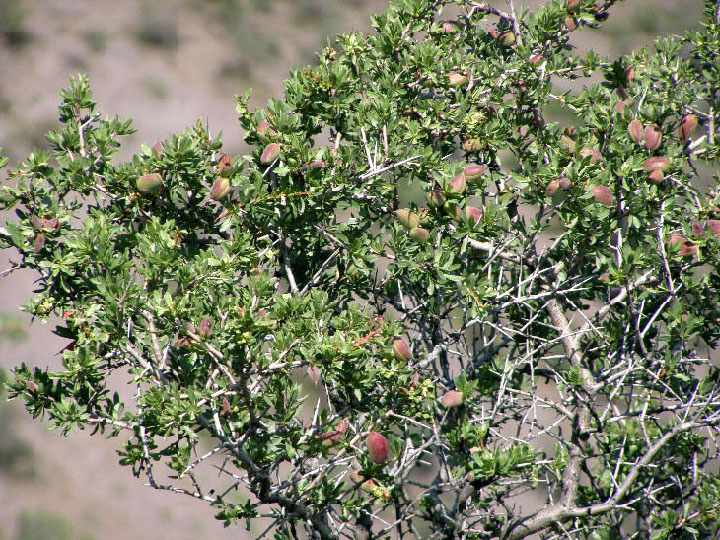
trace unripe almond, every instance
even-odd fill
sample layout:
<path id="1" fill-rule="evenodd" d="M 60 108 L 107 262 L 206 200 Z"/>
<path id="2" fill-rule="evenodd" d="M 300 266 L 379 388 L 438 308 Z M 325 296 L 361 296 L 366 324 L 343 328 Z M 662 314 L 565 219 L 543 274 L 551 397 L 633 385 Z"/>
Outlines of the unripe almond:
<path id="1" fill-rule="evenodd" d="M 58 230 L 60 225 L 59 222 L 58 218 L 46 219 L 48 218 L 43 218 L 42 223 L 43 227 L 47 229 L 54 230 Z"/>
<path id="2" fill-rule="evenodd" d="M 559 187 L 563 190 L 568 190 L 571 186 L 571 182 L 568 178 L 564 177 L 562 177 L 558 179 Z"/>
<path id="3" fill-rule="evenodd" d="M 632 81 L 635 77 L 635 68 L 632 64 L 625 68 L 625 74 L 626 82 L 628 83 Z"/>
<path id="4" fill-rule="evenodd" d="M 157 173 L 151 173 L 140 176 L 137 180 L 136 187 L 142 193 L 147 193 L 154 194 L 160 192 L 163 188 L 163 180 L 161 174 Z"/>
<path id="5" fill-rule="evenodd" d="M 317 159 L 319 160 L 314 160 L 308 164 L 308 168 L 322 168 L 327 167 L 327 163 L 322 160 Z"/>
<path id="6" fill-rule="evenodd" d="M 575 151 L 576 144 L 573 139 L 566 135 L 562 135 L 560 138 L 560 144 L 568 153 L 573 154 Z"/>
<path id="7" fill-rule="evenodd" d="M 565 25 L 568 31 L 572 32 L 577 29 L 577 24 L 576 20 L 573 16 L 569 15 L 565 17 Z"/>
<path id="8" fill-rule="evenodd" d="M 653 183 L 658 184 L 662 183 L 664 181 L 665 177 L 664 173 L 662 169 L 653 169 L 648 175 L 648 179 Z"/>
<path id="9" fill-rule="evenodd" d="M 475 137 L 476 138 L 469 138 L 465 140 L 462 144 L 462 149 L 467 153 L 472 153 L 479 152 L 483 147 L 483 143 L 479 138 Z"/>
<path id="10" fill-rule="evenodd" d="M 488 167 L 484 165 L 469 165 L 464 168 L 463 173 L 465 176 L 466 180 L 474 180 L 480 177 Z"/>
<path id="11" fill-rule="evenodd" d="M 713 234 L 717 236 L 720 236 L 720 220 L 717 220 L 711 219 L 707 221 L 707 224 L 710 228 Z"/>
<path id="12" fill-rule="evenodd" d="M 644 129 L 641 121 L 637 119 L 633 119 L 628 125 L 628 132 L 631 138 L 634 142 L 639 143 L 643 138 L 643 133 Z"/>
<path id="13" fill-rule="evenodd" d="M 403 208 L 395 211 L 395 214 L 398 220 L 406 229 L 411 230 L 419 226 L 420 222 L 420 218 L 418 214 L 407 208 Z"/>
<path id="14" fill-rule="evenodd" d="M 31 216 L 31 220 L 35 229 L 40 231 L 43 227 L 43 223 L 41 219 L 35 215 L 34 214 Z"/>
<path id="15" fill-rule="evenodd" d="M 385 436 L 376 432 L 370 432 L 367 437 L 366 442 L 371 459 L 376 463 L 381 463 L 386 461 L 389 456 L 389 445 Z"/>
<path id="16" fill-rule="evenodd" d="M 656 156 L 649 158 L 643 162 L 643 169 L 647 171 L 659 170 L 663 171 L 668 168 L 669 168 L 670 164 L 669 159 L 665 156 Z"/>
<path id="17" fill-rule="evenodd" d="M 609 206 L 613 205 L 613 196 L 611 190 L 606 186 L 598 185 L 592 186 L 592 192 L 594 199 L 597 203 Z"/>
<path id="18" fill-rule="evenodd" d="M 651 151 L 656 150 L 660 146 L 662 139 L 662 132 L 656 124 L 652 124 L 645 127 L 644 136 L 644 142 L 647 149 Z"/>
<path id="19" fill-rule="evenodd" d="M 421 243 L 427 242 L 429 235 L 429 231 L 421 227 L 417 227 L 410 230 L 409 236 L 413 239 Z"/>
<path id="20" fill-rule="evenodd" d="M 567 6 L 566 8 L 568 13 L 575 13 L 579 11 L 581 1 L 579 0 L 568 0 L 567 2 Z"/>
<path id="21" fill-rule="evenodd" d="M 406 342 L 401 338 L 397 338 L 393 341 L 392 350 L 395 360 L 407 362 L 411 360 L 412 356 L 411 352 Z"/>
<path id="22" fill-rule="evenodd" d="M 682 117 L 681 123 L 678 130 L 678 134 L 679 138 L 683 141 L 687 141 L 693 131 L 697 125 L 697 115 L 690 113 Z"/>
<path id="23" fill-rule="evenodd" d="M 547 184 L 546 191 L 547 194 L 550 195 L 554 194 L 560 187 L 559 181 L 557 180 L 552 180 Z"/>
<path id="24" fill-rule="evenodd" d="M 694 235 L 699 236 L 704 235 L 705 231 L 705 228 L 700 221 L 696 220 L 693 220 L 692 225 L 692 230 Z"/>
<path id="25" fill-rule="evenodd" d="M 357 485 L 361 484 L 365 481 L 365 477 L 359 472 L 355 470 L 353 470 L 349 473 L 348 477 L 352 483 Z"/>
<path id="26" fill-rule="evenodd" d="M 464 193 L 466 189 L 466 176 L 461 172 L 450 180 L 447 191 L 451 193 Z"/>
<path id="27" fill-rule="evenodd" d="M 465 86 L 468 82 L 469 78 L 465 75 L 456 71 L 452 71 L 448 73 L 449 85 L 452 87 L 461 87 Z"/>
<path id="28" fill-rule="evenodd" d="M 429 208 L 427 207 L 421 207 L 417 209 L 417 213 L 419 218 L 420 225 L 427 225 L 431 223 Z"/>
<path id="29" fill-rule="evenodd" d="M 264 149 L 261 156 L 260 161 L 262 165 L 269 165 L 275 161 L 279 157 L 280 153 L 280 145 L 277 143 L 269 143 Z"/>
<path id="30" fill-rule="evenodd" d="M 583 147 L 579 153 L 582 158 L 586 158 L 589 157 L 591 164 L 596 162 L 602 158 L 601 153 L 597 149 L 589 147 Z"/>
<path id="31" fill-rule="evenodd" d="M 232 166 L 231 157 L 226 154 L 221 155 L 221 156 L 217 166 L 217 170 L 221 177 L 230 177 L 234 171 L 234 167 Z"/>
<path id="32" fill-rule="evenodd" d="M 686 240 L 681 244 L 681 249 L 680 251 L 682 256 L 690 255 L 698 251 L 698 245 Z"/>
<path id="33" fill-rule="evenodd" d="M 428 194 L 428 206 L 436 209 L 441 207 L 445 202 L 445 197 L 442 191 L 438 189 L 432 189 Z"/>
<path id="34" fill-rule="evenodd" d="M 458 204 L 449 202 L 447 202 L 443 205 L 443 209 L 448 216 L 457 221 L 460 221 L 462 218 L 462 210 Z"/>
<path id="35" fill-rule="evenodd" d="M 210 196 L 213 200 L 219 201 L 226 197 L 230 191 L 231 187 L 229 179 L 225 177 L 220 176 L 215 180 L 211 189 Z"/>
<path id="36" fill-rule="evenodd" d="M 35 235 L 33 245 L 33 250 L 36 254 L 40 252 L 43 248 L 45 244 L 46 238 L 44 234 L 43 233 L 39 233 Z"/>
<path id="37" fill-rule="evenodd" d="M 457 33 L 460 29 L 459 24 L 455 21 L 447 20 L 442 22 L 441 32 L 449 34 L 453 34 Z"/>
<path id="38" fill-rule="evenodd" d="M 463 402 L 463 396 L 462 392 L 455 390 L 450 390 L 444 394 L 441 401 L 443 405 L 447 408 L 452 408 L 460 406 Z"/>
<path id="39" fill-rule="evenodd" d="M 369 479 L 364 481 L 360 484 L 360 489 L 365 492 L 371 494 L 377 489 L 377 485 L 375 483 L 373 479 Z"/>
<path id="40" fill-rule="evenodd" d="M 510 47 L 516 43 L 516 36 L 513 31 L 508 30 L 499 34 L 497 37 L 497 41 L 504 47 Z"/>
<path id="41" fill-rule="evenodd" d="M 262 135 L 266 135 L 272 137 L 276 136 L 277 132 L 269 125 L 271 124 L 265 120 L 259 123 L 257 127 L 257 131 Z"/>
<path id="42" fill-rule="evenodd" d="M 198 335 L 205 338 L 209 337 L 211 333 L 211 326 L 210 319 L 207 317 L 203 318 L 198 327 L 197 332 Z"/>
<path id="43" fill-rule="evenodd" d="M 474 224 L 480 221 L 482 217 L 482 211 L 474 206 L 466 206 L 465 211 L 466 220 L 471 220 Z"/>

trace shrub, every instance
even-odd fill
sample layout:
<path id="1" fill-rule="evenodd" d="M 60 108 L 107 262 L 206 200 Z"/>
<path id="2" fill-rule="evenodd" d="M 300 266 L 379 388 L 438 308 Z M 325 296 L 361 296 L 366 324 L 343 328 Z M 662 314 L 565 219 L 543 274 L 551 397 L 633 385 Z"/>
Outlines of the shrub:
<path id="1" fill-rule="evenodd" d="M 284 100 L 271 100 L 265 110 L 249 110 L 247 94 L 237 97 L 237 110 L 251 152 L 229 158 L 200 123 L 120 164 L 112 160 L 122 137 L 132 132 L 131 122 L 101 116 L 84 76 L 61 93 L 60 130 L 47 134 L 53 152 L 35 151 L 13 171 L 0 200 L 17 215 L 0 230 L 2 246 L 20 251 L 20 268 L 38 272 L 38 288 L 27 308 L 36 318 L 59 317 L 55 333 L 68 339 L 59 371 L 16 367 L 10 393 L 66 434 L 76 428 L 125 437 L 120 461 L 155 487 L 212 503 L 225 523 L 267 517 L 282 538 L 360 536 L 503 538 L 543 537 L 620 538 L 633 531 L 641 538 L 707 537 L 717 533 L 720 483 L 715 475 L 720 397 L 717 366 L 710 357 L 719 335 L 720 202 L 714 186 L 717 180 L 720 43 L 717 3 L 707 0 L 701 29 L 657 40 L 653 54 L 644 49 L 614 61 L 571 48 L 569 33 L 602 24 L 615 2 L 551 2 L 532 13 L 501 10 L 468 0 L 397 0 L 374 21 L 373 35 L 346 34 L 320 53 L 318 66 L 295 71 L 285 85 Z M 112 385 L 123 379 L 136 385 L 133 399 L 122 399 Z M 702 161 L 711 166 L 712 188 L 701 187 Z M 548 113 L 559 107 L 569 120 L 561 126 Z M 217 466 L 219 480 L 201 473 Z"/>

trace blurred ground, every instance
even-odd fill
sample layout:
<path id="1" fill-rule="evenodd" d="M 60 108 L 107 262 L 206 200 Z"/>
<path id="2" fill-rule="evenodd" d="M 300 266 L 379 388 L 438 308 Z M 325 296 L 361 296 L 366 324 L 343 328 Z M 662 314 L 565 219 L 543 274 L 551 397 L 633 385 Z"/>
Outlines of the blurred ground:
<path id="1" fill-rule="evenodd" d="M 121 157 L 128 158 L 143 142 L 151 144 L 202 119 L 214 133 L 224 132 L 225 150 L 233 154 L 242 148 L 242 134 L 236 121 L 232 96 L 254 88 L 253 105 L 263 105 L 269 96 L 279 96 L 289 67 L 310 63 L 329 35 L 353 29 L 370 30 L 369 15 L 387 5 L 383 0 L 129 0 L 0 0 L 0 143 L 13 164 L 36 146 L 44 147 L 43 133 L 56 125 L 57 94 L 72 73 L 88 73 L 98 102 L 105 113 L 132 119 L 139 132 L 125 143 Z M 208 506 L 179 496 L 150 490 L 117 463 L 116 440 L 91 439 L 84 432 L 64 438 L 26 415 L 19 403 L 6 404 L 0 396 L 0 540 L 145 539 L 201 540 L 248 537 L 242 528 L 223 529 Z M 701 12 L 702 1 L 638 0 L 619 4 L 602 31 L 583 31 L 575 42 L 615 56 L 650 43 L 657 35 L 681 31 L 696 24 Z M 0 315 L 9 313 L 27 331 L 25 342 L 0 341 L 0 368 L 8 369 L 22 361 L 43 367 L 56 364 L 61 342 L 49 333 L 53 324 L 29 326 L 16 307 L 30 298 L 33 276 L 13 275 L 0 279 Z M 0 256 L 0 271 L 7 267 L 7 256 Z M 0 317 L 0 335 L 7 321 Z M 539 3 L 517 1 L 515 6 Z M 504 8 L 504 1 L 490 2 Z"/>

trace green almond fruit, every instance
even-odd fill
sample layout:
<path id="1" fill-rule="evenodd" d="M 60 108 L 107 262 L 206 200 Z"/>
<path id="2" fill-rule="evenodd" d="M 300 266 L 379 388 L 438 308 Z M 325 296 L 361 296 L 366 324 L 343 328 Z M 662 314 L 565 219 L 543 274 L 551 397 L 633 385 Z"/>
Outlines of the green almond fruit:
<path id="1" fill-rule="evenodd" d="M 457 175 L 451 179 L 448 185 L 447 191 L 451 193 L 456 193 L 460 194 L 465 192 L 467 184 L 467 180 L 465 174 L 461 172 Z"/>
<path id="2" fill-rule="evenodd" d="M 659 170 L 663 171 L 668 168 L 669 168 L 670 164 L 669 159 L 665 156 L 654 156 L 644 161 L 642 166 L 644 170 L 648 171 Z"/>
<path id="3" fill-rule="evenodd" d="M 592 192 L 594 199 L 597 203 L 609 206 L 612 206 L 614 199 L 611 191 L 608 187 L 600 185 L 596 185 L 592 187 Z"/>
<path id="4" fill-rule="evenodd" d="M 628 125 L 628 132 L 631 138 L 635 143 L 639 143 L 643 138 L 644 127 L 641 121 L 637 119 L 633 119 Z"/>
<path id="5" fill-rule="evenodd" d="M 151 173 L 140 176 L 137 180 L 136 187 L 142 193 L 151 194 L 155 194 L 163 190 L 163 179 L 160 173 Z"/>
<path id="6" fill-rule="evenodd" d="M 441 400 L 442 403 L 445 408 L 452 408 L 459 407 L 463 402 L 463 396 L 462 392 L 455 390 L 450 390 L 444 394 Z"/>
<path id="7" fill-rule="evenodd" d="M 213 200 L 219 201 L 225 198 L 230 191 L 231 187 L 229 179 L 221 176 L 215 180 L 211 189 L 210 196 Z"/>
<path id="8" fill-rule="evenodd" d="M 411 238 L 421 243 L 427 242 L 429 238 L 429 231 L 421 227 L 417 227 L 410 230 L 409 235 Z"/>
<path id="9" fill-rule="evenodd" d="M 474 180 L 480 177 L 484 173 L 487 168 L 487 165 L 469 165 L 464 168 L 463 173 L 467 180 Z"/>
<path id="10" fill-rule="evenodd" d="M 411 230 L 419 226 L 420 222 L 420 216 L 416 213 L 411 210 L 406 208 L 395 210 L 395 214 L 398 220 L 406 229 Z"/>
<path id="11" fill-rule="evenodd" d="M 456 71 L 451 71 L 448 75 L 449 83 L 450 87 L 456 88 L 459 87 L 463 87 L 467 84 L 469 80 L 467 76 L 463 74 Z"/>
<path id="12" fill-rule="evenodd" d="M 261 165 L 270 165 L 279 157 L 280 153 L 280 145 L 277 143 L 269 143 L 264 149 L 261 156 L 260 161 Z"/>
<path id="13" fill-rule="evenodd" d="M 681 121 L 681 124 L 678 129 L 678 136 L 683 142 L 688 140 L 692 132 L 697 125 L 697 116 L 691 113 L 684 115 Z"/>
<path id="14" fill-rule="evenodd" d="M 500 44 L 505 47 L 510 47 L 516 43 L 516 36 L 514 32 L 510 31 L 506 31 L 501 33 L 497 36 L 497 39 Z"/>
<path id="15" fill-rule="evenodd" d="M 659 127 L 655 123 L 650 125 L 646 126 L 644 133 L 644 142 L 647 149 L 651 151 L 656 150 L 660 146 L 662 139 L 662 132 Z"/>
<path id="16" fill-rule="evenodd" d="M 436 209 L 442 207 L 445 202 L 445 197 L 442 191 L 438 189 L 434 189 L 428 193 L 428 207 Z"/>

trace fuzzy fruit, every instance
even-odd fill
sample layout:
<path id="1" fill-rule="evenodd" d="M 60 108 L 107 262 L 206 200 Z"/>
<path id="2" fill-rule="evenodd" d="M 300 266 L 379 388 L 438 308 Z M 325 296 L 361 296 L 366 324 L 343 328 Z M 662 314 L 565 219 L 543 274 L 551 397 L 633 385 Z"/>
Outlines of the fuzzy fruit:
<path id="1" fill-rule="evenodd" d="M 571 186 L 571 182 L 568 178 L 564 177 L 562 177 L 557 180 L 559 184 L 559 187 L 563 190 L 568 190 Z"/>
<path id="2" fill-rule="evenodd" d="M 693 220 L 692 225 L 692 230 L 694 235 L 699 236 L 703 235 L 705 232 L 705 228 L 700 221 L 696 220 Z"/>
<path id="3" fill-rule="evenodd" d="M 322 160 L 316 159 L 318 160 L 314 160 L 308 164 L 308 168 L 322 168 L 327 167 L 327 163 Z"/>
<path id="4" fill-rule="evenodd" d="M 211 189 L 210 196 L 213 200 L 219 201 L 226 197 L 230 191 L 231 187 L 229 179 L 225 177 L 220 176 L 215 180 Z"/>
<path id="5" fill-rule="evenodd" d="M 443 209 L 448 216 L 457 221 L 460 221 L 462 218 L 462 210 L 458 204 L 449 202 L 447 202 L 443 205 Z"/>
<path id="6" fill-rule="evenodd" d="M 450 180 L 447 191 L 451 193 L 465 193 L 467 183 L 465 174 L 461 172 Z"/>
<path id="7" fill-rule="evenodd" d="M 502 46 L 506 47 L 510 47 L 516 43 L 516 35 L 511 31 L 506 31 L 501 33 L 497 36 L 497 40 Z"/>
<path id="8" fill-rule="evenodd" d="M 421 243 L 427 242 L 429 235 L 429 231 L 421 227 L 415 227 L 409 231 L 409 236 L 413 239 Z"/>
<path id="9" fill-rule="evenodd" d="M 602 159 L 602 155 L 597 149 L 589 147 L 584 147 L 580 150 L 579 155 L 583 158 L 590 157 L 590 163 L 594 163 Z"/>
<path id="10" fill-rule="evenodd" d="M 406 229 L 411 230 L 419 226 L 420 222 L 420 218 L 418 214 L 407 208 L 403 208 L 395 211 L 395 214 L 398 220 Z"/>
<path id="11" fill-rule="evenodd" d="M 565 17 L 565 25 L 568 31 L 572 32 L 577 29 L 577 24 L 576 20 L 573 16 L 569 15 Z"/>
<path id="12" fill-rule="evenodd" d="M 474 180 L 480 177 L 488 167 L 484 165 L 469 165 L 464 168 L 463 173 L 465 176 L 466 180 Z"/>
<path id="13" fill-rule="evenodd" d="M 226 154 L 221 155 L 221 156 L 217 166 L 217 170 L 220 175 L 221 176 L 226 178 L 231 176 L 234 171 L 234 167 L 232 166 L 231 157 Z"/>
<path id="14" fill-rule="evenodd" d="M 707 221 L 707 224 L 710 228 L 713 234 L 717 236 L 720 236 L 720 220 L 717 220 L 711 219 Z"/>
<path id="15" fill-rule="evenodd" d="M 452 87 L 464 87 L 468 82 L 469 78 L 465 75 L 456 71 L 452 71 L 448 73 L 449 85 Z"/>
<path id="16" fill-rule="evenodd" d="M 462 144 L 462 148 L 465 152 L 470 153 L 478 152 L 483 149 L 483 144 L 480 139 L 475 137 L 476 138 L 469 138 L 465 140 Z"/>
<path id="17" fill-rule="evenodd" d="M 631 138 L 634 142 L 639 143 L 643 138 L 643 133 L 644 129 L 641 121 L 637 119 L 633 119 L 628 125 L 628 132 Z"/>
<path id="18" fill-rule="evenodd" d="M 321 370 L 317 367 L 312 365 L 309 365 L 307 369 L 307 373 L 309 377 L 310 377 L 315 384 L 318 384 L 321 378 L 322 374 Z"/>
<path id="19" fill-rule="evenodd" d="M 559 181 L 557 180 L 552 180 L 547 184 L 546 191 L 547 194 L 550 195 L 554 194 L 560 187 Z"/>
<path id="20" fill-rule="evenodd" d="M 280 145 L 277 143 L 269 143 L 264 149 L 261 156 L 260 161 L 262 165 L 269 165 L 275 161 L 279 157 L 280 153 Z"/>
<path id="21" fill-rule="evenodd" d="M 597 185 L 592 187 L 592 192 L 594 199 L 597 203 L 602 204 L 609 206 L 613 205 L 613 196 L 611 190 L 605 186 Z"/>
<path id="22" fill-rule="evenodd" d="M 649 173 L 648 178 L 652 183 L 658 184 L 662 183 L 665 178 L 665 177 L 664 173 L 662 169 L 654 169 Z"/>
<path id="23" fill-rule="evenodd" d="M 38 233 L 34 238 L 33 246 L 33 250 L 36 254 L 40 252 L 43 248 L 45 244 L 46 238 L 44 234 L 42 233 Z"/>
<path id="24" fill-rule="evenodd" d="M 462 392 L 455 390 L 450 390 L 443 395 L 441 401 L 444 407 L 448 408 L 452 408 L 460 406 L 463 402 L 463 396 Z"/>
<path id="25" fill-rule="evenodd" d="M 566 8 L 568 13 L 575 13 L 579 11 L 581 1 L 579 0 L 568 0 Z"/>
<path id="26" fill-rule="evenodd" d="M 205 338 L 209 337 L 211 333 L 211 326 L 210 319 L 207 317 L 203 318 L 198 327 L 197 332 L 198 335 Z"/>
<path id="27" fill-rule="evenodd" d="M 389 445 L 386 437 L 379 433 L 375 432 L 370 432 L 367 437 L 366 442 L 371 459 L 376 463 L 381 463 L 386 461 L 389 456 Z"/>
<path id="28" fill-rule="evenodd" d="M 697 125 L 697 115 L 690 113 L 692 114 L 687 114 L 682 118 L 681 123 L 678 129 L 678 134 L 679 138 L 683 141 L 687 141 L 693 131 Z"/>
<path id="29" fill-rule="evenodd" d="M 412 356 L 411 352 L 406 342 L 401 338 L 397 338 L 393 341 L 392 350 L 395 360 L 407 362 L 411 360 Z"/>
<path id="30" fill-rule="evenodd" d="M 652 124 L 645 127 L 644 136 L 644 142 L 647 149 L 651 151 L 656 150 L 660 146 L 662 139 L 662 132 L 656 124 Z"/>
<path id="31" fill-rule="evenodd" d="M 428 194 L 428 207 L 437 209 L 441 207 L 445 202 L 445 197 L 442 191 L 438 189 L 432 189 Z"/>
<path id="32" fill-rule="evenodd" d="M 482 217 L 482 211 L 474 206 L 466 206 L 465 211 L 465 216 L 467 220 L 471 220 L 474 224 L 480 221 Z"/>
<path id="33" fill-rule="evenodd" d="M 163 188 L 163 181 L 162 176 L 158 173 L 152 173 L 141 176 L 137 179 L 136 186 L 141 193 L 148 193 L 152 194 L 160 192 Z"/>
<path id="34" fill-rule="evenodd" d="M 575 151 L 576 144 L 574 140 L 570 137 L 566 135 L 562 135 L 560 138 L 560 144 L 568 153 L 573 154 Z"/>
<path id="35" fill-rule="evenodd" d="M 454 34 L 458 32 L 460 28 L 457 22 L 451 20 L 442 21 L 442 32 L 449 34 Z"/>
<path id="36" fill-rule="evenodd" d="M 359 472 L 355 470 L 352 470 L 349 474 L 348 476 L 351 482 L 356 485 L 362 484 L 365 480 L 365 477 Z"/>
<path id="37" fill-rule="evenodd" d="M 656 156 L 646 159 L 642 166 L 644 170 L 649 171 L 659 170 L 663 171 L 668 168 L 669 168 L 670 164 L 669 159 L 665 156 Z"/>
<path id="38" fill-rule="evenodd" d="M 631 82 L 635 77 L 635 69 L 634 65 L 629 65 L 625 70 L 625 74 L 626 82 Z"/>
<path id="39" fill-rule="evenodd" d="M 264 120 L 259 123 L 257 127 L 257 131 L 262 135 L 266 135 L 272 137 L 277 136 L 277 132 L 272 128 L 268 122 Z"/>

